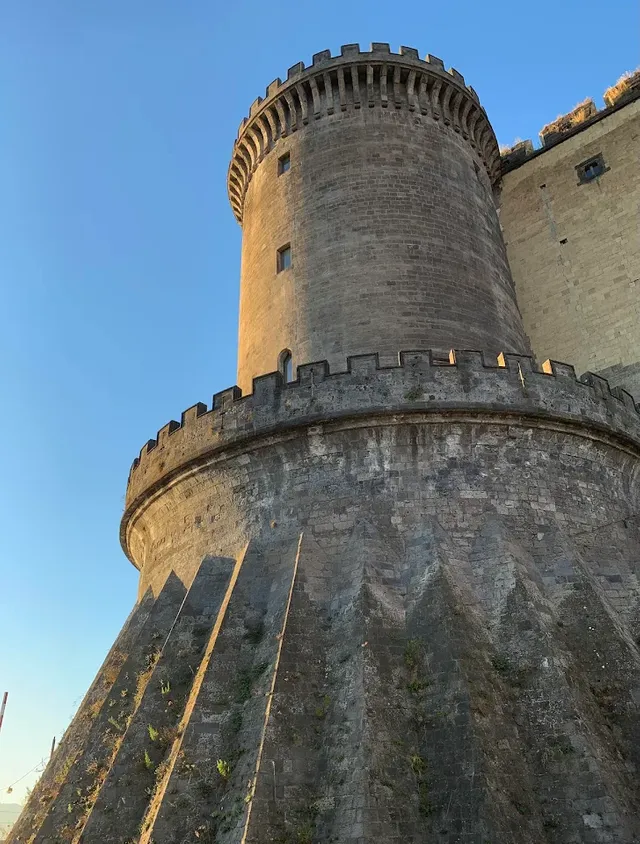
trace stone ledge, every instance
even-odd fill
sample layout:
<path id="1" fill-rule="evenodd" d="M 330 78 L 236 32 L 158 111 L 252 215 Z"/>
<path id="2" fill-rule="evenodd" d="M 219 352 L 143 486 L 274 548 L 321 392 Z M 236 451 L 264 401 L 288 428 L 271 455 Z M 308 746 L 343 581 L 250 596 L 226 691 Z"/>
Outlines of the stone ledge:
<path id="1" fill-rule="evenodd" d="M 156 437 L 146 443 L 132 465 L 127 488 L 126 503 L 128 510 L 179 470 L 206 455 L 259 436 L 340 418 L 385 413 L 472 411 L 476 413 L 500 413 L 542 417 L 596 428 L 633 444 L 640 445 L 640 413 L 631 395 L 620 388 L 610 388 L 606 380 L 589 372 L 577 380 L 573 366 L 548 360 L 540 368 L 532 357 L 510 354 L 501 354 L 495 362 L 477 351 L 400 351 L 398 367 L 380 367 L 377 354 L 348 357 L 346 371 L 331 373 L 326 360 L 297 367 L 297 380 L 286 384 L 278 371 L 253 379 L 253 393 L 246 396 L 235 386 L 214 395 L 211 409 L 201 402 L 184 411 L 179 422 L 172 420 L 160 429 Z"/>

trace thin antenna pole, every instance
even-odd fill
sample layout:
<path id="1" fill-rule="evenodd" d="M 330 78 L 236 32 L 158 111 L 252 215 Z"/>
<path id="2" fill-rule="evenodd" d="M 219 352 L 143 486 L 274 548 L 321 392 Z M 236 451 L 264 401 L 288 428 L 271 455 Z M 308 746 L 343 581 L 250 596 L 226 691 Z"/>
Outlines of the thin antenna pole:
<path id="1" fill-rule="evenodd" d="M 2 704 L 0 710 L 0 728 L 1 730 L 5 710 L 8 697 L 8 693 L 9 692 L 5 691 L 3 697 Z"/>

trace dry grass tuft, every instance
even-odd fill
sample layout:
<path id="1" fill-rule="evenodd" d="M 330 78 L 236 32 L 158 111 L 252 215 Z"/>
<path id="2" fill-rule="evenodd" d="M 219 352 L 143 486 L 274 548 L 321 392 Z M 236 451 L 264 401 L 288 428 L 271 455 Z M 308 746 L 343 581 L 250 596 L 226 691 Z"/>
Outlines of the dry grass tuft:
<path id="1" fill-rule="evenodd" d="M 57 772 L 54 778 L 54 783 L 57 785 L 61 785 L 66 779 L 77 758 L 78 754 L 76 753 L 67 757 L 60 768 Z"/>
<path id="2" fill-rule="evenodd" d="M 145 670 L 138 673 L 136 680 L 136 688 L 134 696 L 134 712 L 138 708 L 150 679 L 154 671 L 157 659 L 150 664 L 149 663 Z"/>
<path id="3" fill-rule="evenodd" d="M 503 144 L 499 145 L 499 150 L 501 155 L 505 155 L 512 151 L 517 145 L 523 142 L 523 139 L 518 137 L 509 145 L 505 145 Z"/>
<path id="4" fill-rule="evenodd" d="M 640 67 L 632 72 L 627 72 L 622 75 L 613 86 L 610 87 L 604 92 L 603 97 L 605 104 L 609 107 L 614 105 L 626 92 L 635 87 L 640 87 Z"/>
<path id="5" fill-rule="evenodd" d="M 504 156 L 509 155 L 517 149 L 523 147 L 526 151 L 528 153 L 533 151 L 533 145 L 530 140 L 524 140 L 517 136 L 511 145 L 499 145 L 500 156 Z"/>
<path id="6" fill-rule="evenodd" d="M 566 132 L 585 121 L 598 112 L 594 102 L 592 98 L 586 98 L 567 114 L 558 116 L 555 120 L 544 126 L 539 135 L 544 136 L 549 134 Z"/>
<path id="7" fill-rule="evenodd" d="M 94 720 L 98 715 L 101 709 L 104 702 L 104 698 L 95 701 L 89 708 L 87 714 L 90 720 Z"/>
<path id="8" fill-rule="evenodd" d="M 178 731 L 177 727 L 170 727 L 166 726 L 159 729 L 158 744 L 161 749 L 166 750 L 172 746 L 178 735 Z"/>

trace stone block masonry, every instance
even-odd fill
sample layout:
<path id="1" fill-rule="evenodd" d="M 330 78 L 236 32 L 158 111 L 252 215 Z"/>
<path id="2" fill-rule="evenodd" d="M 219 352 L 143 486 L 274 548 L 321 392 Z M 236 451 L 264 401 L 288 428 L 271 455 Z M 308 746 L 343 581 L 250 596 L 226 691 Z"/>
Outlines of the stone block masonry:
<path id="1" fill-rule="evenodd" d="M 127 507 L 122 526 L 123 547 L 133 561 L 144 559 L 144 554 L 134 549 L 136 512 L 180 475 L 193 472 L 210 460 L 215 461 L 246 443 L 252 449 L 270 447 L 276 437 L 304 437 L 305 426 L 320 436 L 325 422 L 356 426 L 367 424 L 373 416 L 394 418 L 402 413 L 437 422 L 444 418 L 483 416 L 496 425 L 517 418 L 579 425 L 583 431 L 617 433 L 621 440 L 636 443 L 640 438 L 640 415 L 632 397 L 623 390 L 610 387 L 604 379 L 587 373 L 578 381 L 572 366 L 547 360 L 541 368 L 528 356 L 502 355 L 493 359 L 475 351 L 452 351 L 447 353 L 429 350 L 400 352 L 398 365 L 382 367 L 376 354 L 351 357 L 343 370 L 332 374 L 326 361 L 300 366 L 297 379 L 287 384 L 277 371 L 254 380 L 253 393 L 244 397 L 236 386 L 214 396 L 210 411 L 202 402 L 183 412 L 180 422 L 170 421 L 145 445 L 132 465 L 127 492 Z"/>
<path id="2" fill-rule="evenodd" d="M 638 690 L 640 686 L 638 557 L 638 462 L 630 442 L 580 432 L 576 424 L 510 419 L 501 425 L 479 416 L 427 422 L 419 414 L 352 426 L 312 425 L 270 448 L 239 450 L 234 457 L 173 479 L 140 516 L 139 534 L 150 537 L 144 557 L 157 586 L 171 567 L 196 588 L 204 549 L 226 551 L 206 564 L 224 580 L 237 537 L 251 535 L 247 551 L 238 550 L 239 571 L 201 667 L 202 683 L 185 691 L 188 702 L 172 747 L 146 771 L 144 751 L 157 752 L 141 725 L 150 717 L 144 697 L 130 719 L 119 753 L 132 803 L 149 807 L 133 841 L 217 842 L 330 841 L 500 842 L 634 842 L 638 835 Z M 156 629 L 167 656 L 182 628 L 170 614 Z M 162 724 L 162 692 L 158 677 L 148 685 L 157 702 L 152 724 Z M 122 842 L 121 825 L 102 825 L 99 841 Z M 64 825 L 68 816 L 66 791 L 49 815 Z M 172 680 L 182 663 L 174 658 L 161 675 Z M 89 825 L 79 841 L 93 841 Z M 596 388 L 576 383 L 588 396 Z M 99 791 L 96 808 L 109 794 Z"/>
<path id="3" fill-rule="evenodd" d="M 254 552 L 243 576 L 269 580 L 264 561 L 280 548 L 299 549 L 297 576 L 263 741 L 253 734 L 253 756 L 238 758 L 214 840 L 263 842 L 309 836 L 309 841 L 429 841 L 436 833 L 445 841 L 601 842 L 636 841 L 636 801 L 640 612 L 638 544 L 640 418 L 632 398 L 593 375 L 578 381 L 571 367 L 550 361 L 538 369 L 531 358 L 508 354 L 493 363 L 479 352 L 402 352 L 398 367 L 380 367 L 376 355 L 351 358 L 345 371 L 331 374 L 325 361 L 299 368 L 297 382 L 285 384 L 277 372 L 256 380 L 250 397 L 231 389 L 215 396 L 211 412 L 201 404 L 164 428 L 132 467 L 125 532 L 144 583 L 157 590 L 172 568 L 188 583 L 206 550 L 221 556 L 239 555 L 246 541 Z M 201 704 L 232 699 L 222 675 Z M 235 760 L 233 745 L 222 737 L 198 758 L 211 760 L 221 746 Z M 169 830 L 186 821 L 167 804 L 160 809 Z M 269 679 L 259 676 L 255 695 L 269 694 Z M 257 746 L 264 747 L 255 777 Z"/>
<path id="4" fill-rule="evenodd" d="M 640 397 L 640 226 L 638 216 L 640 197 L 640 97 L 606 113 L 551 148 L 539 152 L 505 174 L 500 195 L 500 217 L 525 328 L 536 354 L 544 353 L 573 363 L 579 372 L 591 369 Z M 590 182 L 581 184 L 576 167 L 600 154 L 606 170 Z"/>
<path id="5" fill-rule="evenodd" d="M 417 51 L 404 48 L 396 55 L 385 45 L 376 43 L 368 53 L 348 44 L 337 57 L 318 53 L 311 67 L 294 66 L 285 83 L 272 83 L 265 100 L 257 101 L 240 130 L 229 173 L 229 197 L 243 228 L 239 334 L 238 385 L 249 392 L 252 378 L 274 370 L 283 350 L 291 352 L 294 365 L 325 358 L 336 368 L 349 356 L 376 350 L 384 362 L 393 361 L 399 348 L 454 347 L 525 353 L 530 349 L 520 320 L 493 199 L 493 188 L 500 176 L 498 144 L 476 95 L 456 70 L 446 71 L 440 59 L 419 60 Z M 292 265 L 280 271 L 276 255 L 288 244 Z M 290 168 L 283 174 L 278 162 L 287 154 Z"/>

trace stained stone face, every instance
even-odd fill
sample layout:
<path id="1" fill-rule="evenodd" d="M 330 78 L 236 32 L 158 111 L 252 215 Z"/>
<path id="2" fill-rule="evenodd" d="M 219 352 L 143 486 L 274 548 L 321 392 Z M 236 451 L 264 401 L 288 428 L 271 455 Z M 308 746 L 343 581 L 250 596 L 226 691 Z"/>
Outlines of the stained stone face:
<path id="1" fill-rule="evenodd" d="M 634 841 L 637 831 L 638 697 L 640 683 L 637 567 L 640 549 L 637 465 L 628 448 L 592 428 L 521 416 L 502 424 L 498 413 L 463 421 L 416 413 L 305 427 L 259 449 L 240 449 L 179 479 L 145 507 L 136 530 L 154 540 L 145 548 L 143 574 L 159 592 L 142 599 L 36 791 L 42 816 L 23 816 L 11 840 L 61 840 L 96 841 L 296 841 L 425 841 Z M 515 387 L 522 384 L 515 370 L 495 370 Z M 554 376 L 537 375 L 547 390 L 559 385 Z M 578 391 L 589 397 L 594 388 L 574 382 Z M 171 560 L 175 571 L 160 588 Z"/>

